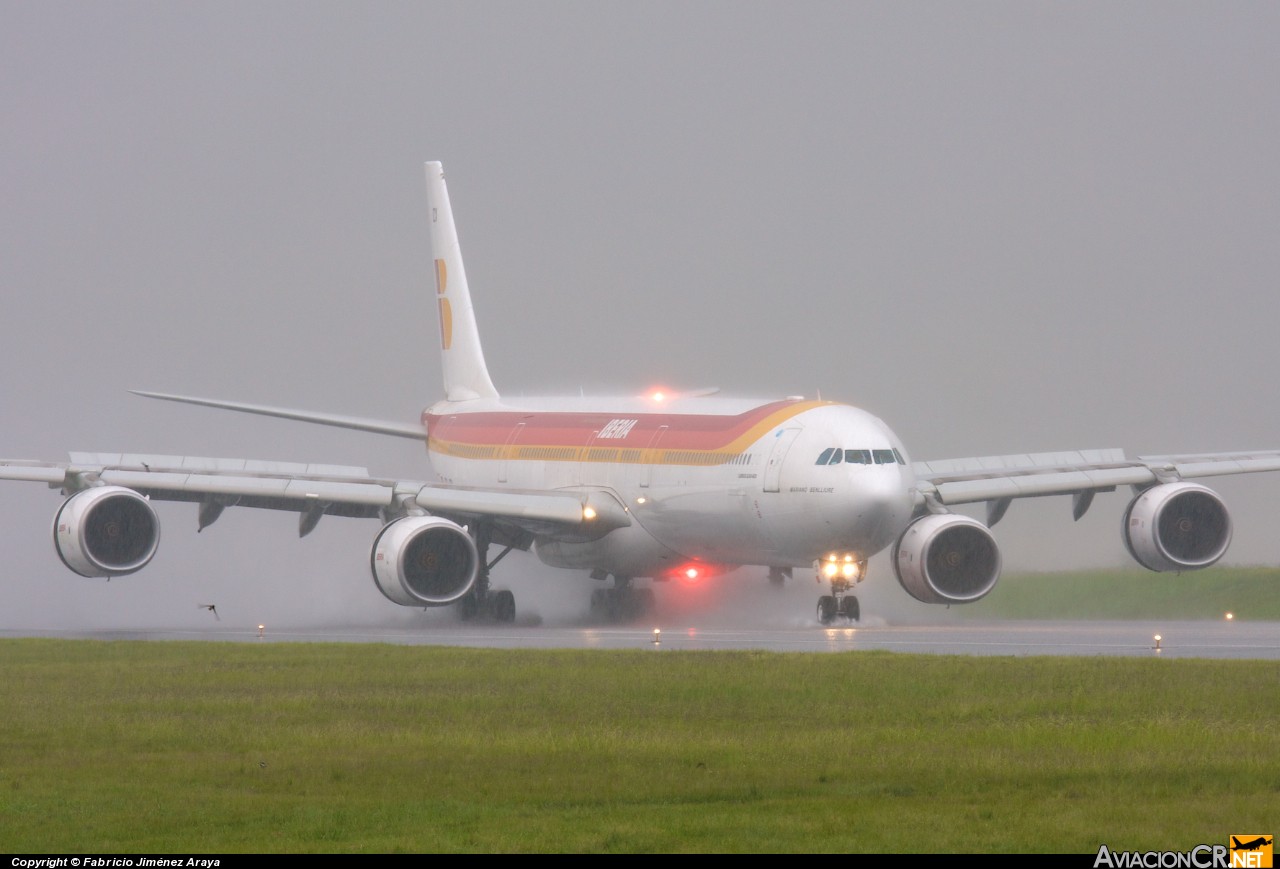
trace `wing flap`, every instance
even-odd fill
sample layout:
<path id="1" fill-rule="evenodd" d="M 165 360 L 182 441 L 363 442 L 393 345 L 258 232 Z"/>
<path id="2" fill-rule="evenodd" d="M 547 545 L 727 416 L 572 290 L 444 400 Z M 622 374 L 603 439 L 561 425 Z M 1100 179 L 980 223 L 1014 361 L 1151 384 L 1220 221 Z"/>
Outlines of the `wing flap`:
<path id="1" fill-rule="evenodd" d="M 416 495 L 415 502 L 427 511 L 480 516 L 499 516 L 515 519 L 524 519 L 578 526 L 582 524 L 584 503 L 582 494 L 570 492 L 514 492 L 497 490 L 456 488 L 440 486 L 424 486 Z"/>
<path id="2" fill-rule="evenodd" d="M 369 478 L 369 471 L 363 467 L 230 458 L 136 454 L 71 452 L 71 465 L 95 467 L 99 469 L 129 469 L 174 471 L 287 475 L 291 476 Z"/>
<path id="3" fill-rule="evenodd" d="M 1095 467 L 1129 462 L 1122 449 L 1095 449 L 1091 450 L 1049 452 L 949 459 L 913 463 L 913 468 L 918 478 L 931 480 L 946 477 L 971 477 L 980 473 L 1007 470 L 1024 470 Z"/>
<path id="4" fill-rule="evenodd" d="M 263 497 L 296 504 L 295 509 L 311 501 L 337 502 L 385 507 L 391 503 L 394 490 L 391 485 L 371 480 L 363 483 L 314 479 L 296 479 L 284 477 L 190 474 L 136 471 L 105 470 L 98 475 L 103 482 L 132 488 L 163 500 L 168 493 L 201 494 L 228 496 Z"/>
<path id="5" fill-rule="evenodd" d="M 1280 470 L 1280 451 L 1255 451 L 1247 452 L 1213 453 L 1139 457 L 1139 460 L 1151 466 L 1171 467 L 1181 477 L 1186 478 L 1274 471 Z"/>
<path id="6" fill-rule="evenodd" d="M 1144 466 L 1120 468 L 1072 470 L 1047 472 L 1034 472 L 1018 475 L 998 476 L 933 483 L 933 489 L 943 504 L 955 504 L 1011 498 L 1033 497 L 1075 493 L 1085 491 L 1109 491 L 1120 485 L 1144 485 L 1155 481 L 1155 474 Z"/>
<path id="7" fill-rule="evenodd" d="M 65 477 L 65 467 L 43 463 L 19 461 L 0 462 L 0 479 L 19 481 L 33 481 L 54 484 L 61 483 Z"/>

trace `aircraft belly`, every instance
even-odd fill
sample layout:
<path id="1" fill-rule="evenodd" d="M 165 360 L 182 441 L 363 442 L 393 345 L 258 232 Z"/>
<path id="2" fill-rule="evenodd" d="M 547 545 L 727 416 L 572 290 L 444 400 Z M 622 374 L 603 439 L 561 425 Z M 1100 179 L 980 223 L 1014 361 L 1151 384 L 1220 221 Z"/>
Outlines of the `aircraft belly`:
<path id="1" fill-rule="evenodd" d="M 684 558 L 680 553 L 664 545 L 647 532 L 644 527 L 637 523 L 617 529 L 596 540 L 582 542 L 547 540 L 534 541 L 533 551 L 542 562 L 553 567 L 584 570 L 600 570 L 615 576 L 640 577 L 660 576 L 677 567 Z"/>
<path id="2" fill-rule="evenodd" d="M 674 489 L 652 491 L 644 505 L 633 510 L 633 515 L 658 541 L 690 558 L 699 558 L 733 564 L 769 564 L 772 547 L 755 514 L 757 497 L 749 493 L 719 488 L 710 488 L 703 490 Z"/>

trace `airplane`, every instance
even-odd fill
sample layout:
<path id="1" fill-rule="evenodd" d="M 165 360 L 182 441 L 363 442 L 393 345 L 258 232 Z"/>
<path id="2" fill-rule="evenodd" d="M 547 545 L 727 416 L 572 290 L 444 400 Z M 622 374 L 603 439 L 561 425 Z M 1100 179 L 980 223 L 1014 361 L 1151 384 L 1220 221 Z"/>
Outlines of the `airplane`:
<path id="1" fill-rule="evenodd" d="M 1231 850 L 1246 850 L 1244 851 L 1256 850 L 1272 844 L 1273 839 L 1271 837 L 1261 836 L 1246 842 L 1240 842 L 1237 837 L 1232 836 Z"/>
<path id="2" fill-rule="evenodd" d="M 298 512 L 300 536 L 310 534 L 324 515 L 380 521 L 368 555 L 375 587 L 392 603 L 410 608 L 456 607 L 464 618 L 516 619 L 515 594 L 491 584 L 492 569 L 512 550 L 528 552 L 547 565 L 586 573 L 603 583 L 590 594 L 590 611 L 604 619 L 629 620 L 653 609 L 656 583 L 679 576 L 695 579 L 753 566 L 778 585 L 805 569 L 826 585 L 815 606 L 818 623 L 861 620 L 856 587 L 867 578 L 868 559 L 885 550 L 900 587 L 915 600 L 937 605 L 968 604 L 989 595 L 1001 575 L 1001 551 L 991 530 L 1016 498 L 1070 496 L 1077 521 L 1089 509 L 1096 493 L 1132 488 L 1120 531 L 1130 556 L 1148 570 L 1181 572 L 1206 568 L 1222 558 L 1231 542 L 1232 522 L 1223 500 L 1197 478 L 1280 470 L 1280 451 L 1129 457 L 1120 448 L 916 461 L 884 420 L 849 404 L 797 396 L 758 400 L 725 397 L 712 390 L 605 398 L 549 396 L 515 399 L 498 394 L 487 369 L 441 162 L 427 162 L 426 176 L 444 396 L 409 423 L 137 390 L 141 396 L 422 441 L 435 479 L 374 478 L 365 468 L 237 459 L 72 452 L 69 462 L 0 461 L 0 479 L 44 482 L 64 495 L 53 521 L 54 550 L 67 568 L 83 577 L 122 577 L 143 569 L 158 551 L 160 524 L 154 501 L 196 503 L 198 532 L 235 506 Z M 986 522 L 952 509 L 986 503 Z"/>

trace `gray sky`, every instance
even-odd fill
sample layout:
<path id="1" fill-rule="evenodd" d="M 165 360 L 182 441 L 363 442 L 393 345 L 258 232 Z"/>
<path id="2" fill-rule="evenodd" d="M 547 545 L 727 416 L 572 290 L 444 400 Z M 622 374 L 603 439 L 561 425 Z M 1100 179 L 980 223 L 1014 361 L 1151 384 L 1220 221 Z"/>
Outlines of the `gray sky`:
<path id="1" fill-rule="evenodd" d="M 380 474 L 427 478 L 425 452 L 409 442 L 154 402 L 126 394 L 137 387 L 410 421 L 440 394 L 422 163 L 444 161 L 490 371 L 501 392 L 637 391 L 655 383 L 769 397 L 798 393 L 850 401 L 884 417 L 918 459 L 1119 446 L 1134 454 L 1280 447 L 1274 352 L 1280 270 L 1280 7 L 1273 3 L 784 2 L 0 3 L 0 394 L 4 409 L 0 456 L 64 460 L 68 450 L 135 451 L 361 464 Z M 0 485 L 4 573 L 0 586 L 0 627 L 201 623 L 204 597 L 242 618 L 364 620 L 404 617 L 367 578 L 374 523 L 328 519 L 300 543 L 292 515 L 233 510 L 198 537 L 191 505 L 164 505 L 161 553 L 144 573 L 107 584 L 70 575 L 53 554 L 48 526 L 59 499 L 36 484 Z M 1017 502 L 996 531 L 1010 569 L 1123 564 L 1118 524 L 1128 493 L 1113 493 L 1072 524 L 1069 498 Z M 1272 516 L 1280 475 L 1220 481 L 1237 526 L 1230 563 L 1280 563 Z M 543 577 L 533 559 L 512 557 L 501 571 Z M 883 560 L 872 581 L 899 593 Z"/>

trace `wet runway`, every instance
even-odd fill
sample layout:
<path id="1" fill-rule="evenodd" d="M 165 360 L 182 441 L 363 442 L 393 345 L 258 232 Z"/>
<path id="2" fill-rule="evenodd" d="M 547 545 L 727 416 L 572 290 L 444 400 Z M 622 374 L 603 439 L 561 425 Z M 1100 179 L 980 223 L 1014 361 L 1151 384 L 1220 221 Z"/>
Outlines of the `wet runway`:
<path id="1" fill-rule="evenodd" d="M 923 654 L 1032 656 L 1106 656 L 1192 658 L 1280 659 L 1280 622 L 1216 621 L 1151 622 L 1013 621 L 949 624 L 881 624 L 821 626 L 815 623 L 784 627 L 699 627 L 694 625 L 566 626 L 467 624 L 445 623 L 411 627 L 248 628 L 44 631 L 1 630 L 0 637 L 36 636 L 109 640 L 190 640 L 236 642 L 337 642 L 456 646 L 480 648 L 708 650 L 765 650 L 779 652 L 846 652 L 876 650 Z"/>

